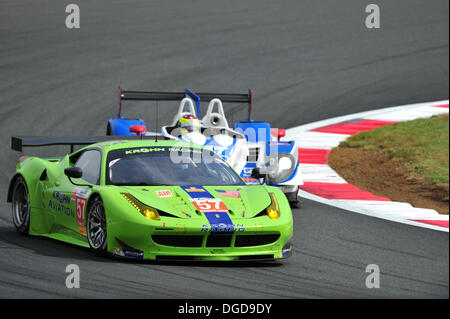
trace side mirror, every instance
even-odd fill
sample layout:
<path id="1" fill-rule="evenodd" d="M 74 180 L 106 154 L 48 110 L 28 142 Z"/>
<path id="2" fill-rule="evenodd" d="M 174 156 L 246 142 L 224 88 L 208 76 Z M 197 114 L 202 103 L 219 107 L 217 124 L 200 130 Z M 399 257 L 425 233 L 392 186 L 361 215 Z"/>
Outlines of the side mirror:
<path id="1" fill-rule="evenodd" d="M 261 173 L 261 172 L 260 168 L 254 168 L 252 171 L 251 177 L 256 179 L 265 178 L 266 176 L 266 174 Z"/>
<path id="2" fill-rule="evenodd" d="M 82 169 L 79 167 L 70 167 L 64 169 L 64 173 L 69 179 L 72 184 L 78 186 L 85 186 L 91 188 L 92 188 L 92 185 L 86 184 L 80 184 L 73 182 L 71 178 L 81 178 L 83 174 L 82 173 Z"/>
<path id="3" fill-rule="evenodd" d="M 69 167 L 64 169 L 64 174 L 69 177 L 72 178 L 81 178 L 82 176 L 82 169 L 78 167 Z"/>

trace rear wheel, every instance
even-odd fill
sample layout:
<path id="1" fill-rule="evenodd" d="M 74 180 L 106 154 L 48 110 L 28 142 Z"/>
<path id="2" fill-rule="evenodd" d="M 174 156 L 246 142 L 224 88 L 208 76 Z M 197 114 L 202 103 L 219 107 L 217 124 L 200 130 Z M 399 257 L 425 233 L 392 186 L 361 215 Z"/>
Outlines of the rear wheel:
<path id="1" fill-rule="evenodd" d="M 103 256 L 107 255 L 107 237 L 106 220 L 106 216 L 103 203 L 100 197 L 96 196 L 90 204 L 87 216 L 87 225 L 86 227 L 89 246 L 94 253 L 99 256 Z"/>
<path id="2" fill-rule="evenodd" d="M 13 222 L 17 231 L 22 234 L 29 234 L 30 216 L 30 205 L 28 188 L 24 179 L 21 176 L 16 179 L 13 190 L 12 197 L 12 216 Z"/>

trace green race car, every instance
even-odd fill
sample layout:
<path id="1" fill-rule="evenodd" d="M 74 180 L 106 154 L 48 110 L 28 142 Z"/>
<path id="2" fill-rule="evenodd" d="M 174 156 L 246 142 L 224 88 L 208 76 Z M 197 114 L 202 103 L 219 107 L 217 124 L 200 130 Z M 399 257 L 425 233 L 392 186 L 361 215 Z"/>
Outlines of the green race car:
<path id="1" fill-rule="evenodd" d="M 278 188 L 264 185 L 246 185 L 235 171 L 216 154 L 200 146 L 172 140 L 129 139 L 119 140 L 115 137 L 77 139 L 73 138 L 40 138 L 12 137 L 12 149 L 21 150 L 23 146 L 36 146 L 70 144 L 88 145 L 79 150 L 59 158 L 20 157 L 8 190 L 7 201 L 12 203 L 12 215 L 14 224 L 19 233 L 43 236 L 90 248 L 97 255 L 112 255 L 136 259 L 167 260 L 270 260 L 286 258 L 291 254 L 292 248 L 289 240 L 293 234 L 293 223 L 292 214 L 287 198 Z"/>

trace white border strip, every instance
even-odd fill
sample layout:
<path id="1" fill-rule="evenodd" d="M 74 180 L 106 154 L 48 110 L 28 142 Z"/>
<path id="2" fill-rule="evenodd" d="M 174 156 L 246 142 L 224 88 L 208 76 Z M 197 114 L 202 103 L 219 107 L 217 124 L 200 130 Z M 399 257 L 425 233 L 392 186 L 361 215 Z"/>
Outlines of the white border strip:
<path id="1" fill-rule="evenodd" d="M 332 200 L 320 197 L 302 190 L 299 190 L 298 195 L 304 198 L 339 208 L 344 210 L 353 212 L 373 217 L 387 220 L 400 223 L 427 228 L 440 231 L 449 232 L 447 228 L 420 222 L 415 222 L 407 219 L 394 217 L 368 210 L 363 207 L 356 204 L 351 205 L 352 201 L 348 201 L 344 202 L 343 200 Z"/>

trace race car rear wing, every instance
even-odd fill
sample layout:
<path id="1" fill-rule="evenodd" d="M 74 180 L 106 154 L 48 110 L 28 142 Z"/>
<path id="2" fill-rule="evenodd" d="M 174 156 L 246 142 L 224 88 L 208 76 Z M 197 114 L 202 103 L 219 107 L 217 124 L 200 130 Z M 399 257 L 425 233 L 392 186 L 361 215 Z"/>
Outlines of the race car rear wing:
<path id="1" fill-rule="evenodd" d="M 200 114 L 200 100 L 208 102 L 215 98 L 219 98 L 222 102 L 231 103 L 248 103 L 248 119 L 250 119 L 253 103 L 253 91 L 249 89 L 248 93 L 241 94 L 229 93 L 195 93 L 187 88 L 184 92 L 155 92 L 133 91 L 123 91 L 121 86 L 119 86 L 119 107 L 118 116 L 120 117 L 121 114 L 122 100 L 149 101 L 180 101 L 186 97 L 191 97 L 197 105 L 197 114 Z"/>
<path id="2" fill-rule="evenodd" d="M 70 153 L 74 152 L 74 145 L 89 145 L 100 142 L 116 140 L 138 140 L 142 139 L 149 140 L 153 140 L 156 138 L 156 134 L 151 136 L 108 136 L 86 137 L 49 137 L 27 136 L 11 136 L 11 149 L 17 151 L 21 152 L 24 147 L 40 147 L 47 146 L 70 145 Z M 158 133 L 158 139 L 164 139 L 164 137 L 161 137 Z"/>

